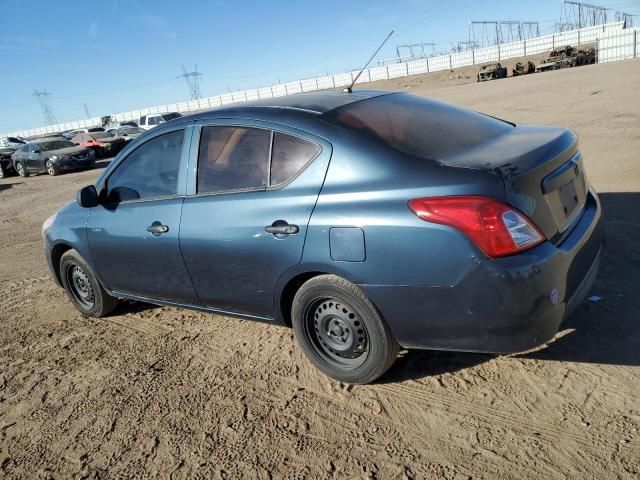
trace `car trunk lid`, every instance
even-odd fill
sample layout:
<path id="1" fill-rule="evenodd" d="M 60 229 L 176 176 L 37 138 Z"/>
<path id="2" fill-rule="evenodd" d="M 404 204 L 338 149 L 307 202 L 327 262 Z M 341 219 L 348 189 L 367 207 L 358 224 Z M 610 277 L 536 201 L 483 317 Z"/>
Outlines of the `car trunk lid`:
<path id="1" fill-rule="evenodd" d="M 558 244 L 578 218 L 586 202 L 588 188 L 581 155 L 577 148 L 577 136 L 568 129 L 557 127 L 517 126 L 508 133 L 499 136 L 486 143 L 445 160 L 440 160 L 440 163 L 450 166 L 489 170 L 500 176 L 504 180 L 506 200 L 525 214 L 535 223 L 548 240 Z"/>

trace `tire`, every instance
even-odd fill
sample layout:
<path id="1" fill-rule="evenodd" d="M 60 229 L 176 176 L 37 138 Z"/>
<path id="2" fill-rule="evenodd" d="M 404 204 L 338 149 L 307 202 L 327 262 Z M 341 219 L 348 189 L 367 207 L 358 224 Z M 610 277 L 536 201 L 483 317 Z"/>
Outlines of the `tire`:
<path id="1" fill-rule="evenodd" d="M 50 176 L 55 176 L 59 174 L 59 171 L 57 167 L 49 160 L 48 159 L 45 163 L 45 167 L 47 172 Z"/>
<path id="2" fill-rule="evenodd" d="M 0 164 L 0 179 L 5 178 L 6 174 L 6 171 L 4 166 Z"/>
<path id="3" fill-rule="evenodd" d="M 295 337 L 305 354 L 318 369 L 331 378 L 347 383 L 364 384 L 374 381 L 386 372 L 394 362 L 400 349 L 388 326 L 376 308 L 360 288 L 340 277 L 333 275 L 323 275 L 313 278 L 302 285 L 295 295 L 292 305 L 292 320 Z"/>
<path id="4" fill-rule="evenodd" d="M 118 299 L 110 295 L 104 290 L 90 267 L 79 253 L 76 250 L 72 249 L 63 254 L 60 261 L 60 276 L 64 288 L 70 300 L 83 316 L 96 317 L 102 317 L 107 315 L 115 309 L 118 304 Z"/>
<path id="5" fill-rule="evenodd" d="M 25 169 L 21 163 L 22 162 L 17 162 L 15 166 L 16 171 L 18 174 L 20 176 L 24 178 L 29 177 L 29 172 Z"/>

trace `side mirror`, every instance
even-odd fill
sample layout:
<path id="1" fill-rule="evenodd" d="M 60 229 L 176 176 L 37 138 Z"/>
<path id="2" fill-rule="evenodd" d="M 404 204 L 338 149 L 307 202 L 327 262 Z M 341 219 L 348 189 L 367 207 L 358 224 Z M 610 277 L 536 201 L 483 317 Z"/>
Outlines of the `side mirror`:
<path id="1" fill-rule="evenodd" d="M 90 185 L 85 187 L 84 187 L 78 192 L 77 197 L 77 202 L 81 207 L 86 208 L 90 208 L 98 206 L 98 194 L 96 189 L 94 185 Z"/>
<path id="2" fill-rule="evenodd" d="M 41 150 L 40 149 L 36 149 L 32 151 L 34 152 L 32 153 L 36 154 L 41 153 Z"/>

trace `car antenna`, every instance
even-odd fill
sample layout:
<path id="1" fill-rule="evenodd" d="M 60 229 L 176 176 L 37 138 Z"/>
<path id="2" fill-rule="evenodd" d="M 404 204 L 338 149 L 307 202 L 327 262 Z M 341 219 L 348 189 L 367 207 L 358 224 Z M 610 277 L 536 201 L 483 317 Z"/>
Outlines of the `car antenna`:
<path id="1" fill-rule="evenodd" d="M 371 57 L 362 68 L 353 80 L 351 84 L 347 87 L 342 90 L 343 93 L 352 93 L 352 88 L 353 86 L 366 68 L 378 53 L 391 36 L 393 35 L 394 31 L 392 30 L 378 48 Z"/>

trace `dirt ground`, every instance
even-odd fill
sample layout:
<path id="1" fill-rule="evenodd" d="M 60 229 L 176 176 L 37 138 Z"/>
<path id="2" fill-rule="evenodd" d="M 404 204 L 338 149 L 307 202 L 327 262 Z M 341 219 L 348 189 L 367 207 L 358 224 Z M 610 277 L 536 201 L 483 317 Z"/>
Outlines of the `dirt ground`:
<path id="1" fill-rule="evenodd" d="M 304 359 L 289 329 L 171 308 L 126 303 L 107 319 L 83 319 L 50 279 L 41 252 L 41 222 L 95 178 L 100 170 L 71 173 L 56 177 L 9 178 L 0 181 L 0 478 L 399 478 L 495 479 L 634 478 L 640 477 L 640 249 L 640 61 L 605 64 L 482 83 L 437 74 L 406 78 L 375 85 L 433 97 L 519 122 L 566 125 L 578 132 L 589 177 L 602 196 L 609 239 L 598 280 L 591 293 L 602 300 L 585 302 L 565 324 L 553 342 L 537 351 L 508 356 L 406 351 L 384 379 L 371 386 L 349 386 L 326 379 Z"/>

